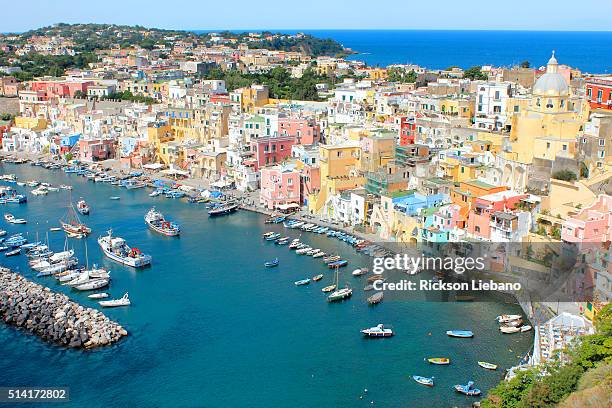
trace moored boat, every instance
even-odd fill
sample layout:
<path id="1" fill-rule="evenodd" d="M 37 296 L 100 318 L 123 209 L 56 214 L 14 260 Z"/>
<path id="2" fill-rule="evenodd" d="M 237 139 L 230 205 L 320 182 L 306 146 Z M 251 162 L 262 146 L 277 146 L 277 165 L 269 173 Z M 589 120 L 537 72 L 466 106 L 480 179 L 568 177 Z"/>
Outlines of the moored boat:
<path id="1" fill-rule="evenodd" d="M 491 370 L 495 370 L 497 369 L 497 365 L 490 363 L 482 361 L 478 361 L 478 365 L 483 368 Z"/>
<path id="2" fill-rule="evenodd" d="M 180 233 L 180 228 L 178 224 L 171 222 L 166 220 L 161 212 L 155 210 L 154 206 L 147 213 L 144 218 L 147 225 L 153 230 L 163 235 L 170 236 L 178 236 Z"/>
<path id="3" fill-rule="evenodd" d="M 88 295 L 88 298 L 93 299 L 103 299 L 109 297 L 109 294 L 104 292 L 100 293 L 96 293 Z"/>
<path id="4" fill-rule="evenodd" d="M 131 304 L 128 293 L 126 292 L 121 298 L 117 299 L 108 300 L 104 301 L 100 301 L 99 304 L 103 307 L 113 307 L 128 306 Z"/>
<path id="5" fill-rule="evenodd" d="M 137 248 L 132 248 L 128 246 L 124 239 L 112 236 L 112 230 L 108 230 L 108 235 L 98 237 L 98 243 L 106 256 L 115 261 L 122 264 L 137 268 L 146 266 L 150 264 L 152 260 L 152 256 L 144 254 Z"/>
<path id="6" fill-rule="evenodd" d="M 520 315 L 511 315 L 503 314 L 505 315 L 500 315 L 496 317 L 496 319 L 498 322 L 499 323 L 506 323 L 522 319 L 522 316 Z"/>
<path id="7" fill-rule="evenodd" d="M 85 201 L 85 200 L 80 199 L 77 203 L 77 209 L 80 213 L 84 215 L 88 215 L 90 211 L 90 207 L 89 206 Z"/>
<path id="8" fill-rule="evenodd" d="M 446 365 L 450 364 L 450 359 L 448 358 L 428 358 L 427 361 L 432 364 L 439 365 Z"/>
<path id="9" fill-rule="evenodd" d="M 464 330 L 450 330 L 446 332 L 447 336 L 451 337 L 464 338 L 470 338 L 474 336 L 473 332 L 472 331 Z"/>
<path id="10" fill-rule="evenodd" d="M 520 332 L 521 330 L 521 328 L 520 327 L 510 326 L 501 326 L 499 329 L 501 333 L 507 334 L 511 334 Z"/>
<path id="11" fill-rule="evenodd" d="M 265 267 L 275 267 L 279 265 L 279 261 L 278 258 L 274 258 L 276 259 L 270 261 L 266 261 L 264 264 Z"/>
<path id="12" fill-rule="evenodd" d="M 230 214 L 238 210 L 239 205 L 235 203 L 230 202 L 230 203 L 223 204 L 215 207 L 208 211 L 208 214 L 210 217 Z"/>
<path id="13" fill-rule="evenodd" d="M 328 297 L 328 302 L 340 301 L 348 298 L 352 296 L 352 289 L 350 288 L 342 288 L 331 293 Z"/>
<path id="14" fill-rule="evenodd" d="M 360 276 L 368 273 L 368 268 L 360 268 L 358 269 L 357 269 L 352 272 L 352 276 Z"/>
<path id="15" fill-rule="evenodd" d="M 316 282 L 321 280 L 322 279 L 324 275 L 322 274 L 321 274 L 314 276 L 312 279 L 312 281 Z"/>
<path id="16" fill-rule="evenodd" d="M 335 284 L 324 287 L 320 290 L 325 293 L 326 293 L 334 291 L 336 289 L 336 285 Z"/>
<path id="17" fill-rule="evenodd" d="M 393 330 L 387 327 L 386 327 L 382 324 L 378 324 L 377 326 L 361 330 L 361 333 L 368 337 L 390 337 L 394 335 L 394 334 Z"/>
<path id="18" fill-rule="evenodd" d="M 310 284 L 311 280 L 312 279 L 302 279 L 304 280 L 299 280 L 293 283 L 297 286 L 301 286 Z"/>
<path id="19" fill-rule="evenodd" d="M 371 296 L 367 298 L 367 302 L 371 305 L 374 305 L 379 303 L 382 302 L 384 296 L 384 292 L 380 291 Z"/>
<path id="20" fill-rule="evenodd" d="M 478 389 L 474 388 L 474 384 L 471 380 L 465 385 L 454 385 L 454 389 L 458 392 L 469 396 L 476 396 L 480 395 L 481 391 Z"/>
<path id="21" fill-rule="evenodd" d="M 434 379 L 435 378 L 431 377 L 432 378 L 426 377 L 415 375 L 413 375 L 412 378 L 418 383 L 426 386 L 433 387 L 434 385 Z"/>

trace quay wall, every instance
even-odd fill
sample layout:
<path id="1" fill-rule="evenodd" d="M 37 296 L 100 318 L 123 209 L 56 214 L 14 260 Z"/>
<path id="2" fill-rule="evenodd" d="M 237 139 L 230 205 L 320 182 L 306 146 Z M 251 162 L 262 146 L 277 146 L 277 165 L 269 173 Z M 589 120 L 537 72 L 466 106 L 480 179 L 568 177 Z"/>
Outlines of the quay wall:
<path id="1" fill-rule="evenodd" d="M 6 268 L 0 267 L 0 317 L 5 323 L 16 327 L 35 335 L 48 342 L 71 348 L 90 349 L 109 345 L 118 341 L 129 333 L 121 325 L 112 321 L 101 312 L 95 309 L 85 307 L 70 300 L 66 295 L 54 292 L 15 273 Z"/>

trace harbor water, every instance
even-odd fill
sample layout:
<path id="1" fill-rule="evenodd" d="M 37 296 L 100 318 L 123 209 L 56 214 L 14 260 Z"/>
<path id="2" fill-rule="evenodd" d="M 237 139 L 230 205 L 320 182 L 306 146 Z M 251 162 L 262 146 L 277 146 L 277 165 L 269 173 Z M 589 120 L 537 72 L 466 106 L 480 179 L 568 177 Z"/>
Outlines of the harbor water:
<path id="1" fill-rule="evenodd" d="M 468 406 L 477 399 L 456 394 L 450 387 L 472 381 L 484 392 L 497 384 L 503 376 L 503 370 L 515 364 L 532 346 L 532 333 L 500 335 L 494 318 L 501 313 L 521 313 L 519 306 L 498 302 L 485 303 L 475 302 L 450 303 L 419 301 L 384 301 L 373 308 L 364 299 L 373 292 L 364 292 L 365 277 L 352 277 L 349 272 L 372 261 L 343 242 L 311 233 L 301 233 L 301 239 L 326 252 L 342 254 L 351 264 L 341 274 L 341 281 L 348 281 L 355 290 L 351 300 L 329 304 L 320 289 L 332 283 L 333 275 L 318 259 L 297 255 L 286 247 L 262 240 L 261 234 L 272 229 L 297 238 L 301 232 L 265 224 L 263 215 L 242 211 L 228 216 L 209 218 L 204 205 L 157 197 L 148 197 L 149 189 L 128 190 L 106 184 L 94 183 L 76 175 L 24 165 L 3 164 L 2 174 L 15 173 L 20 181 L 37 180 L 74 186 L 74 191 L 51 192 L 46 196 L 32 196 L 29 187 L 16 187 L 19 192 L 28 192 L 28 204 L 6 204 L 1 210 L 28 220 L 27 225 L 12 225 L 0 220 L 2 230 L 27 233 L 29 241 L 49 239 L 52 249 L 61 250 L 66 242 L 63 232 L 47 232 L 67 211 L 68 202 L 82 197 L 92 206 L 90 216 L 80 216 L 93 231 L 88 240 L 67 240 L 84 264 L 86 243 L 89 265 L 96 263 L 111 270 L 112 283 L 108 291 L 115 299 L 129 291 L 131 307 L 103 310 L 109 317 L 126 328 L 130 336 L 110 347 L 91 351 L 67 350 L 5 325 L 0 325 L 0 386 L 69 386 L 70 402 L 54 406 L 79 407 L 303 407 L 312 406 L 357 407 L 421 407 Z M 104 257 L 95 240 L 110 228 L 132 246 L 153 256 L 153 265 L 140 271 L 121 266 Z M 36 278 L 23 255 L 11 257 L 0 256 L 0 263 L 85 305 L 97 308 L 97 303 L 83 294 L 59 285 L 52 277 Z M 142 218 L 152 205 L 183 228 L 179 238 L 165 237 L 148 230 Z M 397 335 L 383 339 L 364 339 L 359 330 L 380 323 L 392 325 Z M 474 339 L 452 339 L 444 333 L 450 329 L 473 330 Z M 436 387 L 423 387 L 412 380 L 411 375 L 435 376 Z M 323 281 L 297 288 L 292 282 L 324 273 Z M 451 366 L 433 366 L 423 360 L 429 357 L 450 357 Z M 491 372 L 478 367 L 477 360 L 496 363 L 502 368 Z M 263 262 L 278 257 L 280 266 L 266 269 Z"/>

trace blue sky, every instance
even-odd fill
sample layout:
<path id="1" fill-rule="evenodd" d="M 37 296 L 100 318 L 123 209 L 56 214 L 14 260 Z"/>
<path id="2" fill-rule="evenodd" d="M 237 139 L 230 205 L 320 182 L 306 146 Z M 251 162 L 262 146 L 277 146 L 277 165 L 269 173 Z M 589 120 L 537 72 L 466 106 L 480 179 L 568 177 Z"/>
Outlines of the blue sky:
<path id="1" fill-rule="evenodd" d="M 177 29 L 364 29 L 496 29 L 523 30 L 601 30 L 612 31 L 612 0 L 513 0 L 509 2 L 491 3 L 480 0 L 392 0 L 376 1 L 354 0 L 224 0 L 185 0 L 181 1 L 157 0 L 30 0 L 22 2 L 13 0 L 0 0 L 0 8 L 5 16 L 1 19 L 0 32 L 19 32 L 59 22 L 89 22 L 127 24 L 138 24 L 150 27 Z M 20 12 L 22 6 L 26 11 Z"/>

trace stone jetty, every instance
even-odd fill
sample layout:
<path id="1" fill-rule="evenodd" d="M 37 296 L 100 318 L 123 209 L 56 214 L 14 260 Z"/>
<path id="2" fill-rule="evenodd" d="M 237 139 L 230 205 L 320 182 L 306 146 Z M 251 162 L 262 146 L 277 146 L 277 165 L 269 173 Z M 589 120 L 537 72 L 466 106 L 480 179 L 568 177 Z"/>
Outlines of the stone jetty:
<path id="1" fill-rule="evenodd" d="M 38 336 L 46 341 L 67 347 L 87 349 L 110 345 L 127 335 L 127 331 L 120 325 L 112 321 L 98 310 L 82 306 L 70 300 L 66 295 L 54 292 L 47 288 L 33 282 L 5 268 L 0 268 L 0 318 L 6 323 L 20 328 Z"/>

